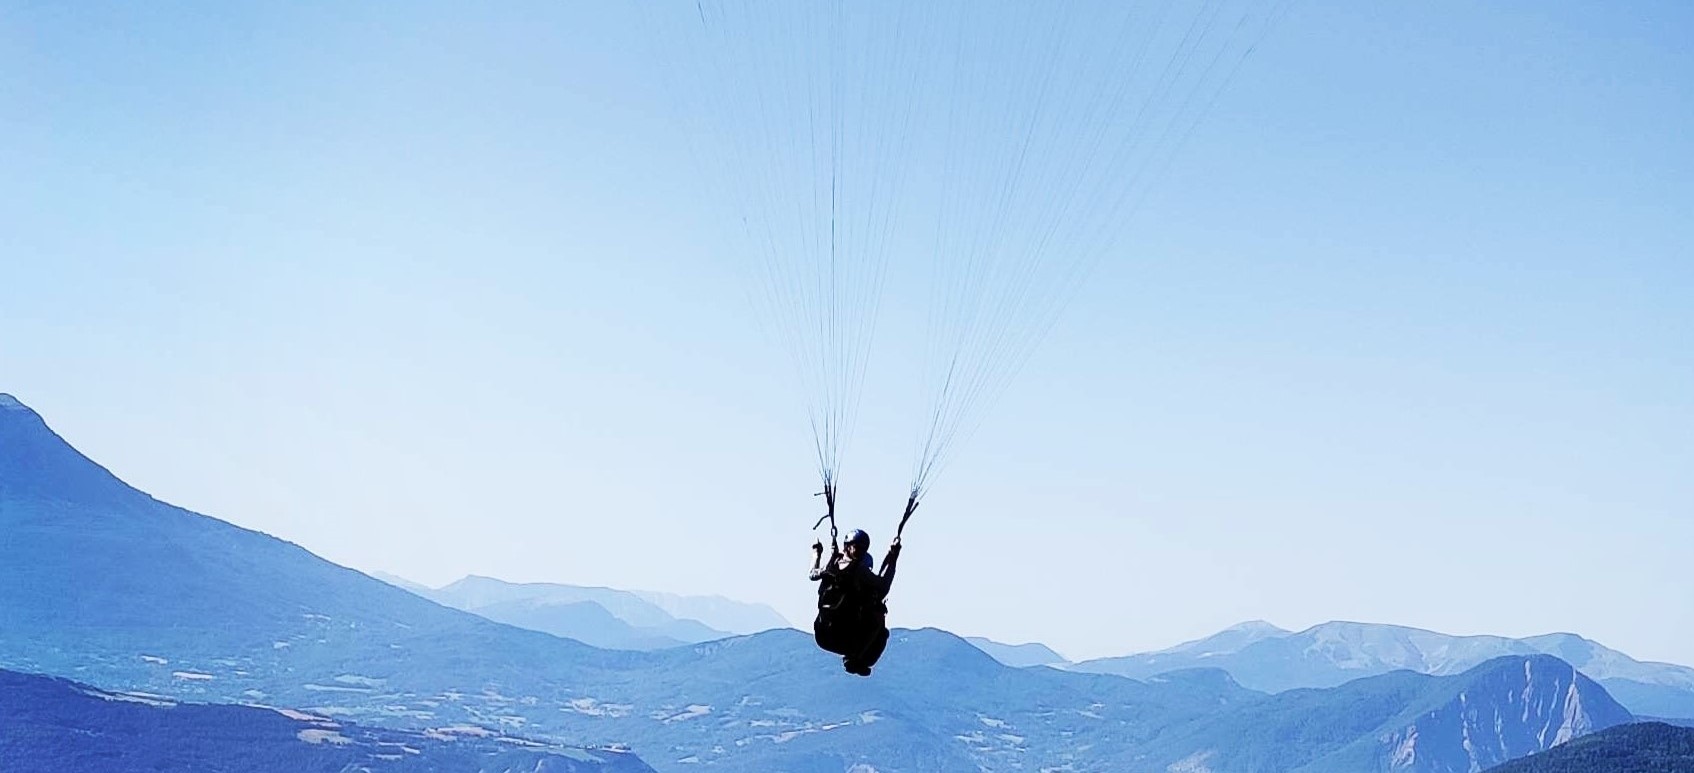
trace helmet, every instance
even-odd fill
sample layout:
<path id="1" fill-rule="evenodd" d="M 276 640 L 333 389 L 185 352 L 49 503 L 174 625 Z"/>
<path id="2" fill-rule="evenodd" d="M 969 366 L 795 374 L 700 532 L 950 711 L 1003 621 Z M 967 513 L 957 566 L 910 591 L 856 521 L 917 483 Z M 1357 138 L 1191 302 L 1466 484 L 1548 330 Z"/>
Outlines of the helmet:
<path id="1" fill-rule="evenodd" d="M 862 550 L 868 550 L 870 543 L 870 538 L 868 534 L 862 530 L 858 529 L 853 529 L 847 533 L 843 544 L 849 544 L 856 545 Z"/>

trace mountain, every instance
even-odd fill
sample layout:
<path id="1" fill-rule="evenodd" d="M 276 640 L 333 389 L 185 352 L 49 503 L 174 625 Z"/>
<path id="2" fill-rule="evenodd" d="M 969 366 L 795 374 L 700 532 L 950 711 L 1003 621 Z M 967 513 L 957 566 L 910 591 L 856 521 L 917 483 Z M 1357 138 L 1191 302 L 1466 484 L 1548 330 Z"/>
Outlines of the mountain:
<path id="1" fill-rule="evenodd" d="M 1580 738 L 1555 748 L 1489 769 L 1487 773 L 1694 773 L 1694 729 L 1655 722 L 1622 725 Z"/>
<path id="2" fill-rule="evenodd" d="M 1259 641 L 1287 636 L 1290 632 L 1260 619 L 1237 624 L 1205 638 L 1187 642 L 1154 654 L 1167 656 L 1180 655 L 1196 658 L 1203 658 L 1235 652 Z"/>
<path id="3" fill-rule="evenodd" d="M 511 583 L 493 578 L 472 575 L 436 590 L 421 592 L 428 599 L 497 621 L 576 639 L 598 646 L 617 649 L 655 649 L 726 638 L 732 634 L 710 628 L 697 620 L 679 619 L 632 592 L 613 589 L 546 583 Z"/>
<path id="4" fill-rule="evenodd" d="M 792 628 L 793 624 L 771 606 L 738 601 L 718 596 L 690 596 L 648 591 L 632 591 L 640 598 L 678 619 L 695 620 L 713 629 L 735 634 L 748 634 L 782 628 Z"/>
<path id="5" fill-rule="evenodd" d="M 0 395 L 0 552 L 0 642 L 67 642 L 86 636 L 112 642 L 136 633 L 186 639 L 222 647 L 269 647 L 311 621 L 360 619 L 370 626 L 467 632 L 492 625 L 322 560 L 296 545 L 159 502 L 133 489 L 64 443 L 36 414 L 11 397 Z"/>
<path id="6" fill-rule="evenodd" d="M 103 468 L 87 459 L 48 431 L 38 415 L 11 395 L 0 392 L 0 501 L 30 499 L 71 503 L 87 507 L 123 508 L 134 504 L 135 492 Z"/>
<path id="7" fill-rule="evenodd" d="M 625 650 L 653 650 L 681 646 L 696 641 L 724 638 L 729 635 L 719 633 L 706 637 L 674 638 L 655 631 L 665 629 L 643 628 L 630 625 L 593 601 L 555 602 L 525 599 L 495 603 L 466 610 L 488 619 L 522 628 L 574 639 L 599 648 Z"/>
<path id="8" fill-rule="evenodd" d="M 1067 664 L 1068 660 L 1047 646 L 1039 643 L 1031 643 L 1011 645 L 980 637 L 967 637 L 966 640 L 1003 664 L 1014 667 L 1055 666 Z"/>
<path id="9" fill-rule="evenodd" d="M 399 576 L 379 571 L 366 572 L 374 578 L 419 595 L 425 595 L 434 590 L 427 586 L 411 581 Z"/>
<path id="10" fill-rule="evenodd" d="M 102 691 L 67 680 L 0 670 L 0 757 L 7 773 L 58 773 L 72 770 L 227 771 L 249 773 L 336 773 L 349 770 L 404 773 L 525 770 L 540 773 L 636 773 L 653 770 L 629 752 L 566 748 L 469 727 L 440 727 L 417 733 L 364 727 L 298 711 L 247 706 L 181 704 L 156 696 Z"/>
<path id="11" fill-rule="evenodd" d="M 942 770 L 1011 769 L 1049 763 L 1098 770 L 1097 758 L 1106 750 L 1126 750 L 1156 735 L 1166 724 L 1194 719 L 1222 707 L 1261 698 L 1221 676 L 1153 685 L 1115 678 L 1007 668 L 951 633 L 895 630 L 887 654 L 872 680 L 844 678 L 838 661 L 818 652 L 807 634 L 784 629 L 661 653 L 666 661 L 634 675 L 643 691 L 632 696 L 624 685 L 604 680 L 585 688 L 587 712 L 636 713 L 627 707 L 669 697 L 679 707 L 658 723 L 614 717 L 625 725 L 615 732 L 639 751 L 672 743 L 690 752 L 671 761 L 693 760 L 735 770 L 842 770 L 861 763 L 879 770 Z M 599 738 L 577 730 L 572 737 Z"/>
<path id="12" fill-rule="evenodd" d="M 1579 636 L 1567 633 L 1556 633 L 1521 640 L 1538 651 L 1560 657 L 1600 682 L 1615 697 L 1637 715 L 1661 717 L 1694 718 L 1694 668 L 1662 663 L 1643 662 Z"/>
<path id="13" fill-rule="evenodd" d="M 1436 677 L 1404 671 L 1354 681 L 1337 688 L 1293 690 L 1210 716 L 1161 736 L 1134 764 L 1165 770 L 1222 773 L 1325 773 L 1329 771 L 1435 773 L 1477 770 L 1560 744 L 1584 734 L 1632 721 L 1631 715 L 1599 686 L 1562 661 L 1545 655 L 1499 657 L 1456 676 Z"/>
<path id="14" fill-rule="evenodd" d="M 1355 679 L 1403 669 L 1434 675 L 1456 674 L 1496 656 L 1536 654 L 1531 646 L 1500 637 L 1454 637 L 1407 627 L 1332 621 L 1294 634 L 1262 623 L 1242 624 L 1212 637 L 1153 653 L 1077 663 L 1076 670 L 1094 673 L 1111 673 L 1138 678 L 1177 668 L 1212 667 L 1226 670 L 1245 686 L 1273 693 L 1301 687 L 1333 687 Z"/>
<path id="15" fill-rule="evenodd" d="M 317 557 L 298 546 L 154 500 L 129 487 L 70 447 L 31 410 L 10 404 L 0 415 L 0 668 L 69 677 L 104 690 L 148 693 L 185 701 L 295 706 L 345 723 L 396 728 L 467 726 L 520 729 L 530 737 L 578 746 L 627 745 L 658 770 L 683 770 L 702 763 L 726 770 L 840 770 L 862 762 L 880 770 L 997 769 L 1066 760 L 1083 767 L 1102 750 L 1126 750 L 1170 725 L 1261 696 L 1221 678 L 1147 684 L 1110 676 L 1006 668 L 959 638 L 937 631 L 897 631 L 873 679 L 851 678 L 802 631 L 782 630 L 654 652 L 611 651 L 502 624 L 447 607 Z M 507 592 L 503 584 L 476 582 L 456 589 Z"/>
<path id="16" fill-rule="evenodd" d="M 586 669 L 618 665 L 624 656 L 544 634 L 516 629 L 445 607 L 317 557 L 295 545 L 154 500 L 123 483 L 65 443 L 32 411 L 7 395 L 0 402 L 0 668 L 66 676 L 106 689 L 137 690 L 201 700 L 240 701 L 269 700 L 280 705 L 314 706 L 347 691 L 371 691 L 353 669 L 367 663 L 401 671 L 436 693 L 440 674 L 462 675 L 480 694 L 489 683 L 518 681 L 567 661 Z M 438 711 L 435 715 L 474 723 L 472 711 Z"/>
<path id="17" fill-rule="evenodd" d="M 0 668 L 67 677 L 101 690 L 162 696 L 181 702 L 291 706 L 351 727 L 418 730 L 464 726 L 573 747 L 628 748 L 657 770 L 791 771 L 1036 769 L 1157 771 L 1229 745 L 1259 743 L 1250 754 L 1356 760 L 1379 749 L 1383 733 L 1414 728 L 1418 759 L 1457 759 L 1471 753 L 1439 718 L 1457 716 L 1449 704 L 1498 692 L 1331 689 L 1270 696 L 1244 688 L 1221 669 L 1164 672 L 1145 681 L 1047 668 L 1009 668 L 958 637 L 936 630 L 896 631 L 872 679 L 850 677 L 802 631 L 783 629 L 655 651 L 612 651 L 496 622 L 439 604 L 320 558 L 292 544 L 157 501 L 127 486 L 69 447 L 30 410 L 10 406 L 0 413 Z M 1544 680 L 1557 677 L 1559 661 L 1550 658 L 1526 677 L 1501 682 L 1532 698 L 1532 717 L 1563 709 L 1572 734 L 1610 722 L 1605 691 L 1571 680 L 1563 702 Z M 1276 737 L 1241 732 L 1269 720 L 1288 728 L 1323 727 L 1340 718 L 1356 732 L 1326 735 L 1318 750 L 1282 749 Z M 502 594 L 523 586 L 481 581 L 457 589 Z"/>
<path id="18" fill-rule="evenodd" d="M 1294 634 L 1258 621 L 1234 627 L 1214 636 L 1152 653 L 1088 661 L 1069 666 L 1073 670 L 1141 678 L 1171 670 L 1198 667 L 1222 668 L 1248 688 L 1270 692 L 1306 687 L 1333 687 L 1354 679 L 1405 669 L 1438 676 L 1460 673 L 1490 659 L 1510 655 L 1550 654 L 1570 662 L 1603 686 L 1634 713 L 1647 716 L 1694 717 L 1694 669 L 1671 664 L 1645 663 L 1572 634 L 1554 634 L 1523 639 L 1488 636 L 1453 636 L 1409 627 L 1332 621 Z"/>
<path id="19" fill-rule="evenodd" d="M 1210 666 L 1204 659 L 1237 653 L 1248 646 L 1259 641 L 1287 636 L 1290 632 L 1263 621 L 1251 621 L 1233 626 L 1211 636 L 1183 643 L 1167 649 L 1141 654 L 1084 661 L 1071 665 L 1072 670 L 1094 673 L 1109 673 L 1136 678 L 1144 678 L 1169 671 Z"/>
<path id="20" fill-rule="evenodd" d="M 769 606 L 739 602 L 715 596 L 692 596 L 546 583 L 512 583 L 494 578 L 472 575 L 436 590 L 393 575 L 377 572 L 370 575 L 434 601 L 496 621 L 577 640 L 598 647 L 613 649 L 652 650 L 724 638 L 733 635 L 791 626 Z M 706 617 L 729 625 L 721 630 L 700 621 Z"/>

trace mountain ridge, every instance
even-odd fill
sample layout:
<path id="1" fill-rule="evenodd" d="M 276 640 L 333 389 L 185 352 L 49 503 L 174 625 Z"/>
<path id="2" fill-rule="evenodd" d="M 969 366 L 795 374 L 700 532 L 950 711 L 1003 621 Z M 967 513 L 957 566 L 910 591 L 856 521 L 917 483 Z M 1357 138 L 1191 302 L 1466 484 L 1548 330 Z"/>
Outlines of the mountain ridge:
<path id="1" fill-rule="evenodd" d="M 1062 667 L 1071 663 L 1065 657 L 1046 645 L 1038 642 L 1015 644 L 1009 644 L 982 637 L 965 637 L 968 642 L 982 650 L 1003 664 L 1014 667 L 1030 667 L 1043 666 Z"/>
<path id="2" fill-rule="evenodd" d="M 430 725 L 520 726 L 547 740 L 583 746 L 626 744 L 661 771 L 703 764 L 727 770 L 840 770 L 859 763 L 886 769 L 1005 767 L 1030 759 L 1082 758 L 1073 731 L 1116 745 L 1148 736 L 1161 724 L 1256 695 L 1231 685 L 1148 685 L 1116 677 L 1006 668 L 961 639 L 941 632 L 897 630 L 874 679 L 850 677 L 803 632 L 786 629 L 652 652 L 611 651 L 490 621 L 440 604 L 315 556 L 298 546 L 154 500 L 122 483 L 120 507 L 31 486 L 8 486 L 0 507 L 0 668 L 69 676 L 100 689 L 145 692 L 184 701 L 298 706 L 340 720 L 400 728 Z M 0 480 L 76 484 L 76 475 L 37 475 L 41 465 L 0 464 Z M 34 432 L 34 447 L 69 446 L 48 427 L 1 420 L 5 430 Z M 1077 711 L 1099 716 L 1086 722 L 1111 731 L 1071 726 Z M 78 465 L 81 454 L 60 453 L 49 461 Z"/>
<path id="3" fill-rule="evenodd" d="M 1262 635 L 1247 637 L 1232 634 L 1243 626 L 1233 626 L 1220 633 L 1153 652 L 1078 662 L 1065 668 L 1091 673 L 1107 673 L 1142 679 L 1168 670 L 1204 666 L 1224 669 L 1249 688 L 1275 693 L 1298 688 L 1338 686 L 1352 680 L 1405 668 L 1433 675 L 1451 675 L 1501 655 L 1553 654 L 1568 660 L 1615 694 L 1638 715 L 1694 718 L 1694 669 L 1676 664 L 1640 661 L 1575 634 L 1556 633 L 1518 639 L 1496 636 L 1456 636 L 1407 626 L 1334 620 L 1291 632 L 1258 621 L 1241 625 L 1255 627 Z"/>
<path id="4" fill-rule="evenodd" d="M 513 583 L 481 575 L 469 575 L 451 584 L 419 594 L 443 605 L 470 612 L 496 621 L 619 649 L 656 649 L 729 637 L 731 633 L 713 629 L 696 620 L 676 618 L 633 593 L 609 588 L 570 585 L 555 583 Z"/>
<path id="5" fill-rule="evenodd" d="M 628 746 L 656 769 L 841 771 L 859 764 L 881 770 L 1011 769 L 1047 765 L 1085 770 L 1132 770 L 1173 739 L 1196 738 L 1284 698 L 1249 690 L 1220 668 L 1169 671 L 1147 681 L 1045 668 L 1009 668 L 958 636 L 932 629 L 895 629 L 887 654 L 870 680 L 849 676 L 803 632 L 786 628 L 650 652 L 613 651 L 503 624 L 445 607 L 274 538 L 153 500 L 128 487 L 122 507 L 105 507 L 80 496 L 48 496 L 28 479 L 40 469 L 0 458 L 0 591 L 0 668 L 62 675 L 103 690 L 149 693 L 183 701 L 294 706 L 340 721 L 400 729 L 449 725 L 519 729 L 540 740 L 581 747 Z M 1310 695 L 1291 705 L 1316 718 L 1342 700 L 1370 701 L 1390 717 L 1406 709 L 1398 681 Z M 82 478 L 49 474 L 38 480 L 54 485 Z M 1371 737 L 1346 737 L 1331 745 L 1371 744 Z M 0 416 L 0 433 L 23 426 Z M 1436 677 L 1401 675 L 1415 686 Z M 83 456 L 33 456 L 71 463 Z M 34 437 L 37 447 L 64 439 Z"/>

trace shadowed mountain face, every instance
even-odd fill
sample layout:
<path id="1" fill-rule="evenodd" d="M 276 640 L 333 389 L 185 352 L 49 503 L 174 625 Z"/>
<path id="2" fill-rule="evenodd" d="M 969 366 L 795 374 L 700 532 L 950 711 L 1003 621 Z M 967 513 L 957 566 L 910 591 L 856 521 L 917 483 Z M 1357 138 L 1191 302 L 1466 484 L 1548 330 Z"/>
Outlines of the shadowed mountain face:
<path id="1" fill-rule="evenodd" d="M 1568 661 L 1605 687 L 1635 714 L 1673 717 L 1694 716 L 1694 669 L 1670 664 L 1645 663 L 1572 634 L 1555 634 L 1521 639 L 1487 636 L 1454 636 L 1399 626 L 1342 622 L 1325 623 L 1295 634 L 1258 621 L 1231 628 L 1217 635 L 1156 652 L 1082 662 L 1069 667 L 1073 670 L 1143 678 L 1170 670 L 1198 667 L 1222 668 L 1248 688 L 1271 692 L 1307 687 L 1332 687 L 1363 677 L 1404 669 L 1432 675 L 1455 675 L 1493 658 L 1509 655 L 1549 654 Z"/>
<path id="2" fill-rule="evenodd" d="M 0 670 L 0 758 L 7 773 L 51 773 L 106 770 L 269 773 L 336 773 L 349 770 L 403 773 L 524 770 L 539 773 L 640 773 L 652 769 L 627 752 L 558 747 L 468 727 L 449 727 L 413 732 L 361 727 L 301 712 L 257 707 L 179 704 L 159 697 L 105 692 L 66 680 Z"/>
<path id="3" fill-rule="evenodd" d="M 103 468 L 84 457 L 50 431 L 38 415 L 9 394 L 0 393 L 0 499 L 55 501 L 89 507 L 120 509 L 134 506 L 137 493 Z"/>
<path id="4" fill-rule="evenodd" d="M 162 503 L 129 487 L 67 445 L 33 412 L 8 397 L 0 416 L 0 641 L 12 646 L 23 639 L 47 644 L 85 640 L 120 643 L 133 637 L 158 644 L 182 638 L 225 651 L 267 649 L 324 620 L 359 620 L 362 625 L 410 636 L 419 631 L 485 636 L 499 627 L 470 615 L 450 610 L 317 557 L 296 545 Z"/>
<path id="5" fill-rule="evenodd" d="M 1622 725 L 1580 738 L 1563 745 L 1489 769 L 1489 773 L 1694 773 L 1694 728 L 1680 727 L 1664 723 L 1649 722 Z"/>
<path id="6" fill-rule="evenodd" d="M 1401 673 L 1340 688 L 1269 696 L 1243 688 L 1221 670 L 1171 671 L 1142 682 L 1116 676 L 1006 667 L 963 640 L 938 630 L 897 631 L 873 679 L 849 677 L 803 633 L 787 629 L 652 652 L 610 651 L 482 619 L 322 560 L 295 545 L 158 502 L 124 485 L 64 444 L 34 413 L 15 405 L 0 413 L 0 668 L 61 675 L 107 690 L 139 691 L 200 702 L 251 702 L 297 707 L 358 727 L 519 727 L 525 736 L 577 747 L 626 744 L 657 770 L 840 771 L 861 763 L 882 770 L 1032 769 L 1047 766 L 1100 770 L 1266 770 L 1265 758 L 1317 768 L 1324 759 L 1379 763 L 1388 749 L 1412 749 L 1414 761 L 1482 760 L 1452 729 L 1475 735 L 1487 727 L 1452 706 L 1497 707 L 1498 717 L 1565 718 L 1536 737 L 1550 739 L 1606 726 L 1617 718 L 1615 704 L 1557 660 L 1519 660 L 1481 676 L 1438 678 Z M 1502 755 L 1532 751 L 1510 721 L 1498 735 Z M 1514 707 L 1502 691 L 1535 698 Z M 1340 726 L 1307 742 L 1309 728 Z M 1283 729 L 1269 736 L 1246 731 L 1263 725 Z"/>

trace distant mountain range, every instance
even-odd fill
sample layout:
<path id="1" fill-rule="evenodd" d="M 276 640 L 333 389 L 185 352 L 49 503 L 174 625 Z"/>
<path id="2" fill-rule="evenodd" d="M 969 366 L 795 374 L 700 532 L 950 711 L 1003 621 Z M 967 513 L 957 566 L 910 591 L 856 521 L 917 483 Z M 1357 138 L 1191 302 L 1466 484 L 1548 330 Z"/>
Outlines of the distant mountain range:
<path id="1" fill-rule="evenodd" d="M 745 603 L 719 597 L 684 596 L 548 583 L 511 583 L 493 578 L 473 575 L 423 594 L 443 604 L 470 611 L 506 605 L 542 606 L 588 602 L 596 604 L 630 625 L 691 643 L 791 626 L 780 614 L 766 605 Z"/>
<path id="2" fill-rule="evenodd" d="M 1694 773 L 1694 729 L 1653 722 L 1622 725 L 1576 739 L 1566 744 L 1489 769 L 1487 773 Z"/>
<path id="3" fill-rule="evenodd" d="M 1602 685 L 1635 714 L 1656 717 L 1694 717 L 1694 668 L 1670 664 L 1641 662 L 1577 635 L 1560 633 L 1521 639 L 1487 636 L 1454 636 L 1399 626 L 1334 621 L 1294 633 L 1260 621 L 1237 625 L 1210 637 L 1154 652 L 1075 663 L 1067 668 L 1088 673 L 1105 673 L 1141 679 L 1170 671 L 1201 667 L 1222 669 L 1247 688 L 1269 692 L 1340 685 L 1359 678 L 1405 669 L 1432 675 L 1454 675 L 1501 656 L 1547 654 L 1562 658 Z"/>
<path id="4" fill-rule="evenodd" d="M 547 583 L 511 583 L 494 578 L 472 575 L 440 588 L 432 588 L 389 574 L 377 572 L 370 575 L 440 604 L 476 614 L 491 620 L 572 639 L 604 649 L 653 650 L 725 638 L 736 635 L 790 627 L 785 619 L 770 606 L 736 601 L 720 597 L 688 596 Z M 706 619 L 725 627 L 715 629 Z"/>
<path id="5" fill-rule="evenodd" d="M 714 597 L 688 596 L 547 583 L 512 583 L 494 578 L 472 575 L 440 588 L 432 588 L 388 573 L 372 572 L 371 576 L 431 600 L 499 622 L 572 639 L 604 649 L 655 650 L 726 638 L 735 635 L 791 627 L 779 613 L 767 606 Z M 979 637 L 966 637 L 967 641 L 1002 663 L 1013 667 L 1062 666 L 1070 662 L 1050 648 L 1038 643 L 1010 645 Z M 707 618 L 725 627 L 715 628 L 706 622 Z"/>
<path id="6" fill-rule="evenodd" d="M 208 703 L 254 703 L 295 707 L 352 727 L 406 729 L 474 726 L 564 746 L 629 748 L 657 770 L 844 771 L 1059 769 L 1175 773 L 1269 773 L 1346 762 L 1346 770 L 1427 773 L 1475 769 L 1632 719 L 1603 689 L 1554 657 L 1537 654 L 1491 659 L 1448 677 L 1399 672 L 1331 688 L 1267 694 L 1244 687 L 1222 669 L 1182 669 L 1135 680 L 1117 675 L 1005 666 L 963 640 L 939 630 L 897 631 L 872 679 L 850 677 L 801 631 L 780 630 L 655 651 L 613 651 L 484 619 L 324 561 L 295 545 L 152 500 L 77 453 L 30 410 L 11 400 L 0 411 L 0 668 L 69 677 L 102 690 L 143 693 Z M 495 604 L 524 586 L 479 581 L 459 590 Z M 1286 637 L 1262 638 L 1237 652 Z"/>
<path id="7" fill-rule="evenodd" d="M 61 773 L 65 771 L 116 771 L 284 773 L 338 773 L 355 770 L 371 773 L 428 773 L 454 771 L 532 771 L 536 773 L 639 773 L 652 770 L 630 752 L 559 747 L 472 726 L 440 727 L 418 732 L 363 727 L 299 711 L 246 706 L 181 704 L 160 696 L 102 691 L 67 680 L 0 670 L 0 761 L 7 773 Z"/>
<path id="8" fill-rule="evenodd" d="M 1353 681 L 1335 688 L 1290 690 L 1229 712 L 1222 712 L 1160 737 L 1150 748 L 1148 756 L 1164 770 L 1312 773 L 1401 770 L 1454 771 L 1480 770 L 1598 730 L 1633 721 L 1633 717 L 1600 687 L 1564 662 L 1548 655 L 1500 657 L 1453 676 L 1436 677 L 1403 671 Z"/>
<path id="9" fill-rule="evenodd" d="M 443 605 L 470 612 L 495 621 L 576 640 L 602 649 L 653 650 L 730 637 L 732 632 L 714 629 L 697 620 L 677 617 L 635 593 L 619 590 L 544 583 L 518 584 L 481 576 L 469 576 L 441 588 L 430 588 L 389 575 L 381 579 Z M 768 608 L 721 599 L 716 608 L 742 610 L 737 616 L 744 620 L 781 617 Z M 712 601 L 700 598 L 698 606 L 705 609 Z"/>
<path id="10" fill-rule="evenodd" d="M 676 619 L 697 621 L 713 629 L 735 634 L 748 634 L 783 628 L 790 628 L 793 624 L 781 614 L 767 605 L 742 602 L 718 596 L 692 596 L 639 590 L 630 592 Z"/>
<path id="11" fill-rule="evenodd" d="M 1003 664 L 1014 667 L 1053 666 L 1060 666 L 1068 664 L 1068 660 L 1047 646 L 1039 643 L 1006 644 L 980 637 L 966 637 L 967 641 Z"/>

